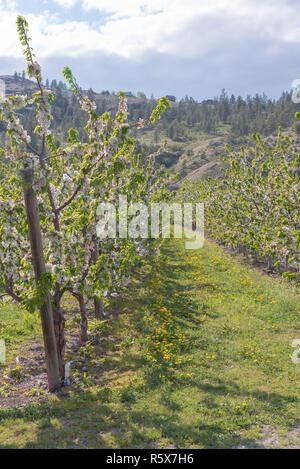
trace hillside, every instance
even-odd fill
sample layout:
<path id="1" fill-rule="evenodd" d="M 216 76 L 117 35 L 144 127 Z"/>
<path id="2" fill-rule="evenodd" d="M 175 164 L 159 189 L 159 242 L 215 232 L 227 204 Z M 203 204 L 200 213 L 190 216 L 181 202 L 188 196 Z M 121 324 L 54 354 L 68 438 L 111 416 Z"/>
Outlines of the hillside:
<path id="1" fill-rule="evenodd" d="M 24 77 L 16 75 L 17 76 L 11 75 L 0 75 L 0 80 L 2 80 L 5 84 L 6 96 L 12 96 L 16 94 L 27 94 L 35 92 L 38 88 L 36 84 L 32 81 L 27 79 Z"/>
<path id="2" fill-rule="evenodd" d="M 299 124 L 294 124 L 294 113 L 300 109 L 299 104 L 293 104 L 290 93 L 285 93 L 276 101 L 257 95 L 252 98 L 230 97 L 223 90 L 219 98 L 197 102 L 188 97 L 178 102 L 171 102 L 170 107 L 157 124 L 138 132 L 134 131 L 134 136 L 138 138 L 138 150 L 146 154 L 157 151 L 160 146 L 166 144 L 166 149 L 157 160 L 159 164 L 164 164 L 171 173 L 179 173 L 181 179 L 188 178 L 194 180 L 207 174 L 213 176 L 219 173 L 219 168 L 223 166 L 222 158 L 227 143 L 234 151 L 251 142 L 250 134 L 258 132 L 265 137 L 276 135 L 279 124 L 285 132 L 300 131 Z M 55 95 L 52 126 L 56 133 L 59 142 L 63 143 L 67 138 L 67 130 L 71 127 L 79 128 L 80 139 L 86 140 L 86 133 L 82 130 L 86 121 L 86 114 L 80 108 L 72 93 L 64 83 L 52 81 L 50 85 Z M 127 98 L 131 122 L 135 122 L 140 118 L 148 118 L 157 103 L 156 99 L 147 99 L 143 92 L 135 96 L 129 92 Z M 90 89 L 82 92 L 97 102 L 97 111 L 101 114 L 105 112 L 115 113 L 118 105 L 118 94 L 105 91 L 97 93 Z M 36 90 L 36 86 L 33 82 L 15 74 L 0 77 L 5 81 L 7 94 L 29 93 Z M 25 127 L 29 129 L 33 143 L 38 140 L 32 132 L 36 125 L 35 115 L 32 109 L 21 111 Z M 5 146 L 5 126 L 0 122 L 0 143 Z"/>
<path id="3" fill-rule="evenodd" d="M 194 182 L 206 176 L 214 177 L 220 175 L 221 169 L 226 167 L 222 157 L 226 154 L 225 147 L 227 144 L 232 151 L 239 151 L 242 146 L 253 145 L 253 139 L 250 137 L 236 137 L 228 135 L 228 133 L 224 133 L 224 135 L 215 137 L 211 136 L 204 136 L 199 138 L 199 141 L 186 145 L 184 152 L 172 168 L 173 172 L 178 172 L 181 176 L 180 180 L 189 180 Z M 292 128 L 282 133 L 283 138 L 286 136 L 293 138 L 295 141 L 295 146 L 300 152 L 300 140 L 296 132 Z M 277 138 L 277 132 L 273 134 L 265 137 L 264 139 L 270 149 L 275 146 Z"/>

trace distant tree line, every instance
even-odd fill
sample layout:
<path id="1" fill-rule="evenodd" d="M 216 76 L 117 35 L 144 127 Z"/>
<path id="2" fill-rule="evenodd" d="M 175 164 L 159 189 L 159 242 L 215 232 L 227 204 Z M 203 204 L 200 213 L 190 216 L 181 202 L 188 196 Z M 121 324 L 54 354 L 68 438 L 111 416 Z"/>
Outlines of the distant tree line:
<path id="1" fill-rule="evenodd" d="M 226 125 L 230 134 L 237 136 L 244 136 L 257 132 L 263 135 L 267 135 L 272 134 L 277 131 L 278 125 L 281 125 L 283 129 L 287 129 L 293 124 L 295 112 L 299 110 L 300 106 L 292 102 L 291 97 L 291 93 L 285 91 L 278 100 L 269 99 L 265 94 L 261 95 L 256 94 L 254 97 L 249 96 L 245 99 L 240 96 L 231 95 L 230 98 L 223 89 L 221 95 L 213 100 L 206 100 L 201 103 L 197 102 L 192 98 L 187 97 L 171 107 L 165 114 L 159 124 L 166 132 L 169 138 L 173 140 L 179 140 L 184 134 L 186 129 L 195 128 L 201 132 L 212 134 L 216 132 L 219 126 Z M 300 126 L 295 129 L 300 133 Z"/>
<path id="2" fill-rule="evenodd" d="M 291 92 L 284 92 L 279 99 L 269 99 L 266 94 L 244 97 L 233 95 L 229 96 L 223 89 L 219 97 L 199 102 L 188 96 L 171 106 L 163 116 L 161 120 L 153 126 L 153 144 L 158 144 L 162 137 L 167 137 L 174 141 L 182 142 L 187 141 L 191 138 L 191 133 L 205 133 L 211 135 L 216 133 L 221 126 L 228 133 L 235 137 L 246 136 L 257 132 L 263 135 L 270 135 L 277 131 L 278 125 L 285 129 L 289 128 L 293 125 L 295 112 L 300 111 L 300 105 L 292 102 Z M 52 126 L 61 141 L 66 140 L 68 130 L 71 126 L 79 130 L 80 138 L 84 141 L 86 137 L 83 129 L 86 116 L 72 95 L 67 93 L 68 89 L 67 85 L 61 81 L 52 80 L 51 82 L 47 79 L 44 85 L 55 90 L 55 99 L 53 103 L 53 117 Z M 158 102 L 152 96 L 149 100 L 144 93 L 139 92 L 136 99 L 128 99 L 128 105 L 132 121 L 146 118 Z M 95 93 L 91 88 L 88 92 L 88 97 L 97 103 L 97 112 L 101 114 L 108 111 L 114 114 L 117 110 L 117 94 L 104 89 L 101 93 Z M 29 130 L 34 141 L 33 131 L 36 125 L 34 114 L 29 108 L 21 112 L 24 124 Z M 0 127 L 0 142 L 3 142 L 5 128 Z M 300 122 L 294 124 L 296 132 L 300 134 Z M 15 73 L 22 79 L 23 75 Z"/>

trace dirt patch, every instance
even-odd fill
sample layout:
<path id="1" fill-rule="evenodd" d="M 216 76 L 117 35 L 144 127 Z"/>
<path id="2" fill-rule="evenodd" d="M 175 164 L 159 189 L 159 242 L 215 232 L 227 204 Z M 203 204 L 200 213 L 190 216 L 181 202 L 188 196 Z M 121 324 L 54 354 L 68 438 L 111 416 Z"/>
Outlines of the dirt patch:
<path id="1" fill-rule="evenodd" d="M 191 181 L 195 181 L 200 178 L 203 174 L 207 174 L 207 172 L 210 176 L 212 172 L 216 172 L 220 167 L 220 162 L 218 161 L 211 161 L 201 166 L 188 174 L 183 180 L 183 181 L 187 180 Z"/>
<path id="2" fill-rule="evenodd" d="M 39 402 L 46 401 L 50 394 L 48 390 L 48 380 L 46 371 L 43 342 L 41 338 L 34 338 L 21 345 L 17 355 L 12 362 L 8 364 L 5 368 L 0 368 L 0 408 L 16 407 L 20 408 L 34 402 Z M 79 349 L 79 339 L 77 330 L 69 330 L 67 329 L 65 333 L 66 337 L 66 357 L 74 356 Z M 58 395 L 62 397 L 67 394 L 67 388 L 64 388 Z"/>
<path id="3" fill-rule="evenodd" d="M 122 433 L 119 428 L 115 427 L 112 427 L 108 429 L 100 433 L 99 432 L 99 437 L 103 439 L 105 439 L 108 435 L 112 434 L 118 437 L 122 436 Z"/>
<path id="4" fill-rule="evenodd" d="M 297 422 L 291 429 L 287 431 L 285 435 L 280 435 L 277 428 L 272 429 L 268 426 L 264 426 L 262 431 L 261 438 L 258 443 L 266 448 L 272 448 L 281 446 L 281 447 L 285 449 L 300 449 L 300 422 Z M 280 446 L 280 440 L 283 439 L 288 442 Z"/>
<path id="5" fill-rule="evenodd" d="M 0 369 L 0 387 L 1 391 L 0 408 L 9 407 L 22 407 L 34 401 L 45 399 L 48 392 L 48 383 L 43 352 L 43 346 L 39 339 L 31 339 L 27 344 L 21 346 L 18 355 L 12 363 L 5 368 Z"/>
<path id="6" fill-rule="evenodd" d="M 278 427 L 273 428 L 267 425 L 263 426 L 260 438 L 251 445 L 241 445 L 233 447 L 233 449 L 285 449 L 300 449 L 300 422 L 297 422 L 293 427 L 284 434 L 280 433 Z M 283 443 L 280 442 L 283 441 Z"/>

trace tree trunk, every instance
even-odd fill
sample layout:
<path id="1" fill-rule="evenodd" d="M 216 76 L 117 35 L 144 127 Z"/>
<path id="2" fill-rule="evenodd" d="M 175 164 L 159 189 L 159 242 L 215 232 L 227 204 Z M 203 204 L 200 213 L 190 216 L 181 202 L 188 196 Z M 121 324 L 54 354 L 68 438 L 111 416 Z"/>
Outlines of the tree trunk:
<path id="1" fill-rule="evenodd" d="M 247 246 L 243 246 L 243 253 L 246 259 L 250 258 L 249 257 L 248 249 Z"/>
<path id="2" fill-rule="evenodd" d="M 272 270 L 274 266 L 273 259 L 271 256 L 267 256 L 267 266 L 268 270 Z"/>
<path id="3" fill-rule="evenodd" d="M 94 298 L 94 307 L 95 317 L 98 319 L 102 319 L 105 317 L 104 314 L 103 302 L 102 299 L 96 298 Z"/>
<path id="4" fill-rule="evenodd" d="M 103 319 L 104 317 L 103 303 L 101 298 L 94 297 L 94 309 L 95 317 L 99 319 Z M 94 247 L 92 255 L 92 260 L 95 265 L 97 261 L 100 253 L 101 253 L 101 244 L 98 240 L 96 236 L 94 236 Z"/>
<path id="5" fill-rule="evenodd" d="M 54 308 L 53 312 L 54 320 L 54 326 L 56 342 L 57 351 L 58 359 L 59 371 L 61 379 L 63 380 L 65 376 L 65 347 L 66 343 L 65 338 L 65 319 L 64 314 L 60 306 L 59 302 L 54 298 Z"/>
<path id="6" fill-rule="evenodd" d="M 85 344 L 87 342 L 88 338 L 88 333 L 87 335 L 88 327 L 88 321 L 86 309 L 86 305 L 84 300 L 84 296 L 82 295 L 78 295 L 78 299 L 80 307 L 81 321 L 81 339 L 83 344 Z"/>
<path id="7" fill-rule="evenodd" d="M 289 255 L 285 255 L 284 260 L 284 271 L 287 272 L 288 272 L 289 268 Z"/>
<path id="8" fill-rule="evenodd" d="M 22 172 L 22 176 L 24 181 L 24 196 L 25 206 L 29 230 L 29 235 L 31 248 L 32 262 L 35 274 L 36 285 L 38 285 L 42 275 L 46 274 L 46 270 L 40 222 L 37 198 L 34 189 L 32 188 L 33 172 L 30 168 Z M 40 307 L 40 311 L 43 334 L 47 372 L 50 392 L 58 390 L 61 386 L 57 351 L 54 328 L 53 315 L 51 303 L 50 299 L 50 295 L 45 297 L 45 303 Z"/>

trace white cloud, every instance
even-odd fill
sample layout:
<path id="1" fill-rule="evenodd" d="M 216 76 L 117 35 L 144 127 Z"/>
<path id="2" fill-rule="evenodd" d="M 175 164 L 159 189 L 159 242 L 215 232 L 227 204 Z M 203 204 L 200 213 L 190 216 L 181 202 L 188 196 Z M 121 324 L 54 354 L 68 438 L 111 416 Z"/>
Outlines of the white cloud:
<path id="1" fill-rule="evenodd" d="M 80 56 L 93 53 L 114 54 L 133 60 L 140 60 L 149 53 L 164 53 L 180 57 L 198 58 L 217 48 L 227 47 L 236 47 L 242 38 L 265 38 L 274 41 L 274 48 L 278 42 L 293 43 L 300 43 L 300 29 L 298 20 L 300 12 L 300 5 L 282 0 L 267 0 L 263 2 L 256 0 L 216 0 L 210 2 L 195 0 L 54 0 L 62 7 L 69 8 L 78 3 L 88 11 L 96 9 L 107 15 L 105 24 L 100 27 L 92 26 L 86 21 L 62 21 L 59 16 L 45 11 L 41 14 L 27 14 L 34 45 L 40 57 L 50 57 L 60 55 Z M 17 14 L 22 14 L 14 1 L 0 2 L 0 56 L 9 57 L 19 57 L 21 52 L 16 33 L 15 21 Z"/>
<path id="2" fill-rule="evenodd" d="M 14 0 L 2 0 L 1 3 L 5 4 L 6 9 L 8 10 L 12 10 L 12 11 L 16 9 L 16 1 Z"/>
<path id="3" fill-rule="evenodd" d="M 69 8 L 73 7 L 77 2 L 78 4 L 78 0 L 54 0 L 55 2 L 56 3 L 60 5 L 60 6 L 65 8 Z"/>

